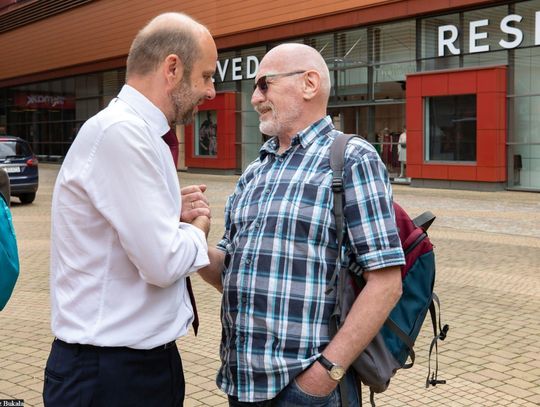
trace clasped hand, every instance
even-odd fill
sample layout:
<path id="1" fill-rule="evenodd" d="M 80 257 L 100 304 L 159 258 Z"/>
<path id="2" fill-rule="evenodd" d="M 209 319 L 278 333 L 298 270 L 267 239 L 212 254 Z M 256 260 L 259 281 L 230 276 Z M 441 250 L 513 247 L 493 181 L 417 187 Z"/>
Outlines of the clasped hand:
<path id="1" fill-rule="evenodd" d="M 192 224 L 202 230 L 206 236 L 208 235 L 210 224 L 211 213 L 208 200 L 204 193 L 207 189 L 206 185 L 203 184 L 199 185 L 191 185 L 181 189 L 182 206 L 181 210 L 180 221 Z"/>

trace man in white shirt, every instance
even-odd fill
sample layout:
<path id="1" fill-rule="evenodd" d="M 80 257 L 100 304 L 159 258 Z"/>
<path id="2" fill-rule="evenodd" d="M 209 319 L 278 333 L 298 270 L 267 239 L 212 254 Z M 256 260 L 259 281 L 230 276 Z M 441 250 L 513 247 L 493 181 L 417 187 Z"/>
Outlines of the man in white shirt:
<path id="1" fill-rule="evenodd" d="M 191 186 L 181 190 L 169 148 L 162 138 L 173 122 L 186 123 L 192 120 L 199 104 L 216 96 L 212 78 L 216 68 L 217 50 L 211 35 L 206 28 L 183 14 L 167 13 L 158 16 L 139 32 L 133 41 L 127 60 L 126 84 L 109 106 L 86 122 L 69 150 L 58 176 L 53 194 L 51 244 L 51 275 L 52 331 L 56 338 L 46 365 L 43 397 L 45 406 L 179 406 L 183 404 L 185 386 L 181 360 L 174 340 L 186 333 L 194 317 L 186 286 L 187 276 L 208 264 L 206 239 L 210 224 L 210 212 L 203 186 Z"/>

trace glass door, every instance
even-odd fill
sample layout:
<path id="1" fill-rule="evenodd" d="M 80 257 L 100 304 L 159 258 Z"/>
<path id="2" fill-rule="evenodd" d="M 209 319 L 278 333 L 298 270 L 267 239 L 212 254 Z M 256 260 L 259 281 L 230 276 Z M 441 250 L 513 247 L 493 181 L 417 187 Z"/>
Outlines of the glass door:
<path id="1" fill-rule="evenodd" d="M 401 103 L 375 103 L 351 107 L 347 106 L 330 108 L 329 113 L 337 129 L 345 133 L 351 133 L 360 135 L 369 141 L 377 150 L 386 166 L 391 178 L 397 177 L 400 172 L 400 165 L 398 151 L 398 140 L 405 127 L 405 105 L 402 101 Z"/>

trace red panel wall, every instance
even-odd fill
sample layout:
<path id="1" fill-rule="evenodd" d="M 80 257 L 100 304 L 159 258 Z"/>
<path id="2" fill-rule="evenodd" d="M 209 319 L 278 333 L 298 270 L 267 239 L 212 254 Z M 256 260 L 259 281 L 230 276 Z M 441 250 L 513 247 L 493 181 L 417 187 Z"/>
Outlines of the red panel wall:
<path id="1" fill-rule="evenodd" d="M 235 143 L 236 137 L 236 93 L 232 92 L 225 92 L 223 93 L 218 93 L 214 99 L 206 101 L 203 105 L 199 106 L 199 112 L 203 112 L 209 110 L 213 110 L 217 111 L 217 155 L 208 157 L 195 155 L 195 130 L 193 125 L 186 125 L 185 130 L 185 163 L 188 168 L 223 169 L 236 169 L 236 163 Z"/>
<path id="2" fill-rule="evenodd" d="M 507 129 L 506 106 L 506 66 L 495 67 L 419 73 L 407 75 L 407 106 L 406 110 L 407 120 L 407 173 L 409 177 L 417 179 L 432 179 L 457 181 L 502 182 L 506 181 L 506 139 Z M 424 101 L 426 97 L 435 96 L 459 95 L 462 94 L 477 94 L 477 152 L 476 163 L 435 163 L 424 161 Z"/>

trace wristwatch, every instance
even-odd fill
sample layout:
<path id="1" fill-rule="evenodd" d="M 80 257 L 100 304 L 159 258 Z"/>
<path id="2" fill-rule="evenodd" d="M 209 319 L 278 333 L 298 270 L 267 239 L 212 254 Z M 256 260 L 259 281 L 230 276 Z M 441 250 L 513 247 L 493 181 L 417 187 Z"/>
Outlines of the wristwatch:
<path id="1" fill-rule="evenodd" d="M 342 379 L 346 372 L 346 370 L 342 367 L 330 361 L 321 354 L 317 360 L 325 369 L 327 369 L 329 375 L 331 379 L 335 381 L 339 381 Z"/>

